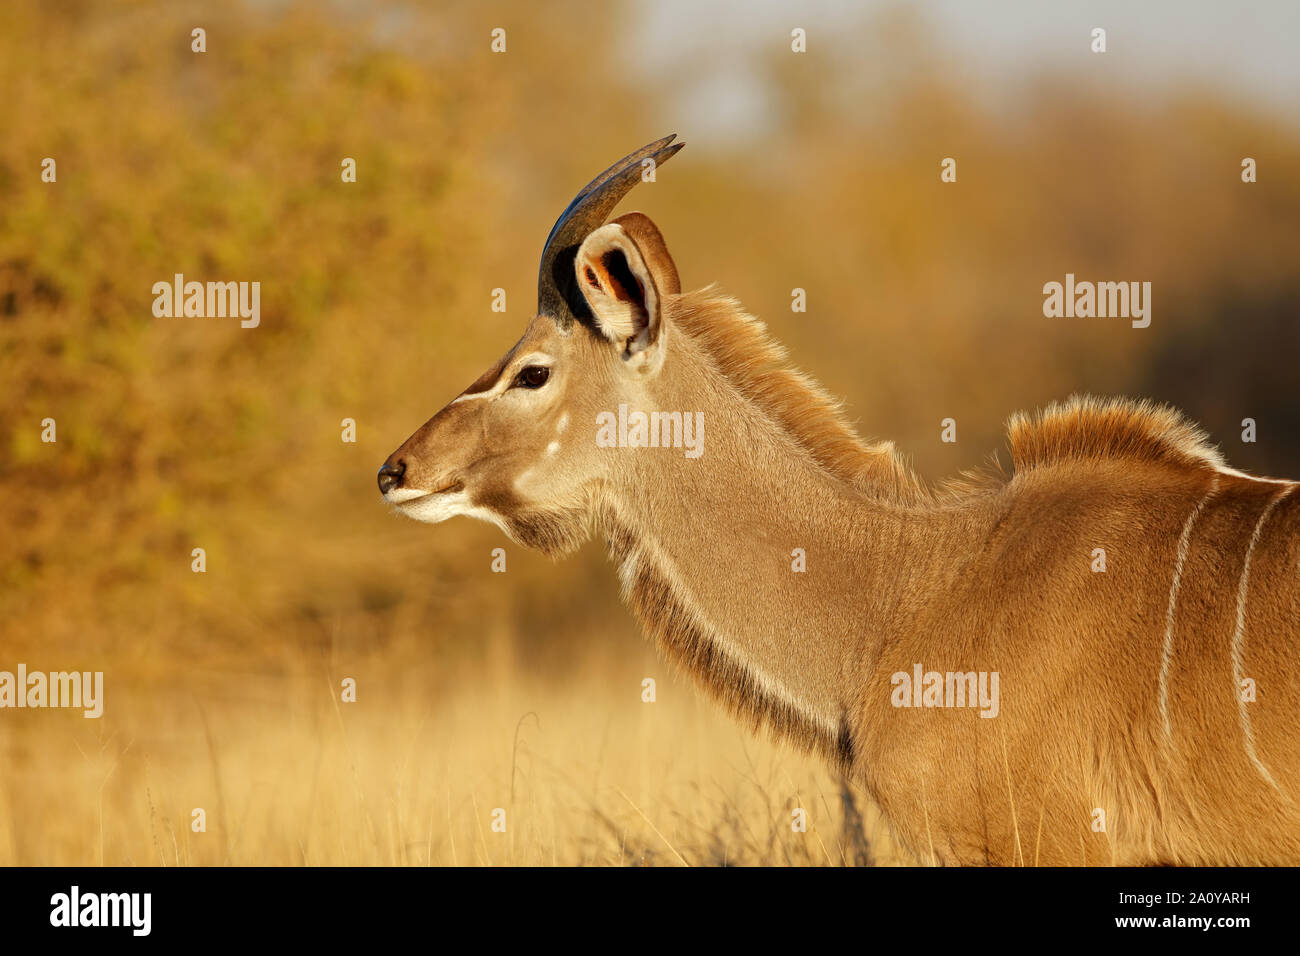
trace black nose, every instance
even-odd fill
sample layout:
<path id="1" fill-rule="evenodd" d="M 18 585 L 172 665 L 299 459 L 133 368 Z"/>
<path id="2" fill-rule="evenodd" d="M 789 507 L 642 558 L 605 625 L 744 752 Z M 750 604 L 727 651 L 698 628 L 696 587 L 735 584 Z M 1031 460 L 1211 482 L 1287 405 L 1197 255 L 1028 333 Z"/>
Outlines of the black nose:
<path id="1" fill-rule="evenodd" d="M 390 491 L 401 486 L 405 470 L 405 464 L 403 460 L 399 460 L 395 463 L 387 461 L 378 472 L 378 487 L 382 494 L 386 494 Z"/>

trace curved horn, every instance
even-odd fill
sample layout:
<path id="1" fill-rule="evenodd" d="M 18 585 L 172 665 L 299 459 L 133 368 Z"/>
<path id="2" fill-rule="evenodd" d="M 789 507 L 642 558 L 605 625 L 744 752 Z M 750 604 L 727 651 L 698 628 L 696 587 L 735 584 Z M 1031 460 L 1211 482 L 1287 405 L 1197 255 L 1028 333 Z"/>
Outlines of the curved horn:
<path id="1" fill-rule="evenodd" d="M 577 286 L 573 266 L 578 247 L 590 232 L 604 224 L 609 213 L 641 178 L 641 163 L 647 158 L 653 158 L 656 167 L 663 164 L 686 144 L 680 143 L 670 145 L 676 134 L 672 134 L 647 145 L 616 162 L 589 183 L 566 208 L 554 225 L 543 249 L 539 272 L 538 313 L 550 315 L 565 329 L 576 319 L 590 319 L 591 313 Z"/>

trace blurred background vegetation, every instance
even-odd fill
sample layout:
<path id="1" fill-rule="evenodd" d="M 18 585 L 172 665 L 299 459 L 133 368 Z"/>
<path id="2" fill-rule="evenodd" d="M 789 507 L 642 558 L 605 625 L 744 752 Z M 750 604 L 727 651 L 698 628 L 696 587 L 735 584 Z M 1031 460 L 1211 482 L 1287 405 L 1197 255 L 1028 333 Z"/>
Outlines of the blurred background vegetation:
<path id="1" fill-rule="evenodd" d="M 1192 81 L 1136 85 L 1083 56 L 1027 71 L 1013 94 L 993 96 L 922 14 L 881 4 L 843 15 L 793 56 L 785 16 L 761 42 L 744 42 L 721 20 L 683 21 L 671 66 L 636 65 L 629 53 L 647 32 L 639 3 L 196 3 L 11 0 L 0 6 L 0 392 L 0 668 L 104 670 L 107 712 L 98 722 L 60 711 L 0 711 L 0 863 L 904 863 L 875 813 L 816 762 L 752 737 L 644 647 L 597 542 L 560 565 L 513 547 L 494 528 L 460 520 L 432 529 L 388 514 L 373 479 L 386 455 L 516 340 L 533 309 L 537 258 L 548 227 L 578 187 L 619 155 L 672 130 L 693 146 L 627 202 L 660 223 L 688 289 L 714 282 L 740 298 L 847 407 L 865 435 L 893 438 L 932 481 L 980 463 L 1001 445 L 1005 417 L 1077 391 L 1145 396 L 1178 405 L 1209 429 L 1235 467 L 1300 478 L 1297 304 L 1300 293 L 1300 124 L 1265 101 Z M 1041 286 L 1069 272 L 1082 279 L 1151 281 L 1153 323 L 1043 318 Z M 180 272 L 189 279 L 261 281 L 261 322 L 153 318 L 151 285 Z M 740 91 L 759 100 L 758 123 L 728 123 L 728 100 L 694 101 L 693 80 L 717 66 L 720 48 L 746 65 Z M 357 704 L 336 703 L 342 678 L 358 680 Z M 794 806 L 809 810 L 810 834 L 789 832 Z M 509 572 L 490 574 L 491 549 L 506 546 Z M 1240 182 L 1242 157 L 1259 160 L 1259 183 Z M 658 704 L 641 703 L 641 678 L 659 680 Z M 957 418 L 959 443 L 939 442 L 939 422 Z M 957 158 L 958 182 L 940 184 L 939 161 Z M 489 831 L 494 807 L 508 808 L 508 834 Z M 1240 442 L 1242 418 L 1258 419 L 1258 443 Z M 490 52 L 491 28 L 507 28 L 507 53 Z M 357 183 L 339 181 L 342 157 L 357 159 Z M 790 311 L 792 288 L 807 289 L 808 313 Z M 39 181 L 44 157 L 57 159 L 57 184 Z M 190 572 L 192 548 L 207 549 L 207 573 Z M 190 832 L 192 808 L 208 811 L 207 833 Z M 207 29 L 207 53 L 190 52 L 193 27 Z M 40 442 L 43 418 L 57 420 L 58 443 Z M 357 443 L 340 442 L 342 419 L 356 419 Z M 507 289 L 508 312 L 490 311 L 495 287 Z"/>

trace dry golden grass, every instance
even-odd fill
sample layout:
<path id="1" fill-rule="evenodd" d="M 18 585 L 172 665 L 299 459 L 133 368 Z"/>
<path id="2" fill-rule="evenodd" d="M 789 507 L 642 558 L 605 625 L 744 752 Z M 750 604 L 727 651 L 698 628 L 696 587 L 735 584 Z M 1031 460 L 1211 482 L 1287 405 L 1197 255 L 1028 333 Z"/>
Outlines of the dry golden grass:
<path id="1" fill-rule="evenodd" d="M 648 657 L 643 676 L 658 675 L 658 701 L 641 702 L 641 671 L 628 663 L 596 673 L 583 669 L 559 683 L 432 672 L 409 664 L 416 647 L 396 657 L 369 654 L 345 669 L 325 661 L 280 675 L 208 671 L 168 682 L 166 690 L 147 680 L 133 686 L 109 676 L 106 717 L 96 722 L 69 712 L 29 711 L 6 720 L 12 739 L 0 785 L 0 865 L 853 865 L 900 862 L 879 819 L 869 812 L 859 827 L 860 792 L 846 805 L 839 783 L 819 763 L 752 738 L 685 683 L 664 676 L 660 664 Z M 358 678 L 357 703 L 339 703 L 341 676 Z M 206 811 L 207 832 L 192 832 L 192 810 Z M 792 809 L 806 809 L 807 832 L 794 832 Z M 492 831 L 495 809 L 505 809 L 505 833 Z"/>

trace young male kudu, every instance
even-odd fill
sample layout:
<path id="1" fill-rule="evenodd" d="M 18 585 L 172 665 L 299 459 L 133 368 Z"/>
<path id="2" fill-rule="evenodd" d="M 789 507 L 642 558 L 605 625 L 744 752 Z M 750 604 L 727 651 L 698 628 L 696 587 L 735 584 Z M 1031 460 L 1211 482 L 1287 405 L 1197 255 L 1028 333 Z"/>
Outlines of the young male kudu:
<path id="1" fill-rule="evenodd" d="M 431 523 L 464 514 L 496 523 L 516 542 L 559 556 L 597 532 L 605 536 L 628 604 L 658 644 L 740 717 L 826 755 L 869 793 L 918 861 L 957 864 L 1300 864 L 1300 569 L 1300 498 L 1292 482 L 1254 477 L 1229 468 L 1201 431 L 1173 410 L 1143 402 L 1076 398 L 1008 424 L 1013 471 L 925 488 L 888 444 L 861 441 L 832 401 L 733 300 L 709 288 L 682 293 L 676 266 L 657 227 L 640 212 L 605 220 L 630 187 L 681 149 L 669 136 L 625 157 L 590 183 L 559 217 L 542 251 L 537 312 L 518 344 L 393 452 L 377 477 L 383 497 L 405 516 Z M 654 417 L 628 441 L 600 442 L 599 424 L 631 409 Z M 696 458 L 668 446 L 697 410 L 704 425 Z"/>

